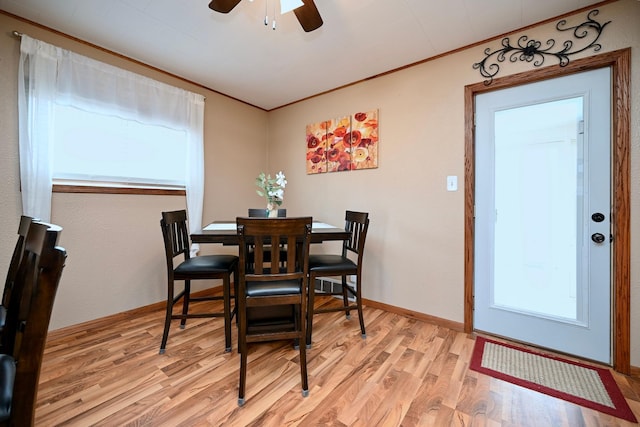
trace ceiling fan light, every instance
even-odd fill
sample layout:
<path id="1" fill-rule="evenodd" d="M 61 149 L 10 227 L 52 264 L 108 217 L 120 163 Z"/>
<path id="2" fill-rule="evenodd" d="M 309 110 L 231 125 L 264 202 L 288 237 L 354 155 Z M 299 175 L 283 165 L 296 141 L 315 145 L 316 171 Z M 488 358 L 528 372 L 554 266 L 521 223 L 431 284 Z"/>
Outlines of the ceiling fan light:
<path id="1" fill-rule="evenodd" d="M 281 14 L 284 14 L 304 5 L 305 4 L 301 1 L 303 0 L 280 0 L 281 12 Z"/>

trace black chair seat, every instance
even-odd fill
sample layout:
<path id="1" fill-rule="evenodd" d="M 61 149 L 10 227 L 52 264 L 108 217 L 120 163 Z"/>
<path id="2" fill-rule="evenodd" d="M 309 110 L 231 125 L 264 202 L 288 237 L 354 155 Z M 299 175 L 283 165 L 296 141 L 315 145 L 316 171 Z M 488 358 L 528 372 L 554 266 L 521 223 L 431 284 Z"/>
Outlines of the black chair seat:
<path id="1" fill-rule="evenodd" d="M 177 279 L 180 274 L 186 274 L 191 278 L 199 273 L 206 275 L 213 272 L 218 273 L 226 272 L 232 270 L 238 262 L 238 257 L 233 255 L 205 255 L 187 259 L 177 266 L 174 271 L 174 278 Z"/>
<path id="2" fill-rule="evenodd" d="M 350 259 L 339 255 L 323 254 L 317 254 L 315 255 L 309 255 L 309 269 L 317 273 L 328 272 L 332 272 L 339 269 L 342 275 L 343 271 L 352 269 L 354 273 L 357 271 L 357 265 Z"/>
<path id="3" fill-rule="evenodd" d="M 246 291 L 247 297 L 255 297 L 266 296 L 285 295 L 292 294 L 300 292 L 300 285 L 299 281 L 291 281 L 283 280 L 285 281 L 261 282 L 246 282 Z"/>
<path id="4" fill-rule="evenodd" d="M 13 391 L 16 369 L 14 358 L 8 355 L 0 354 L 0 422 L 9 419 L 12 402 Z"/>

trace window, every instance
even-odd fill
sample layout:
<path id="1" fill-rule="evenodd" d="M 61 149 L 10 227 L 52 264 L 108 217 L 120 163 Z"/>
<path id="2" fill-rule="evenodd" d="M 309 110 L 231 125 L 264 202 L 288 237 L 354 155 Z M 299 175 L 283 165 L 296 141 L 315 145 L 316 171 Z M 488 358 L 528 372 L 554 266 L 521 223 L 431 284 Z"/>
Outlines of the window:
<path id="1" fill-rule="evenodd" d="M 204 191 L 204 158 L 203 141 L 205 97 L 89 58 L 23 35 L 18 72 L 18 103 L 21 187 L 23 214 L 50 221 L 53 179 L 75 186 L 82 183 L 87 189 L 99 184 L 115 186 L 146 186 L 184 189 L 190 225 L 201 226 Z"/>
<path id="2" fill-rule="evenodd" d="M 165 126 L 141 123 L 135 120 L 86 111 L 69 106 L 57 105 L 54 108 L 54 126 L 52 170 L 53 182 L 59 184 L 152 187 L 175 189 L 184 189 L 187 163 L 187 135 L 185 131 L 173 129 Z"/>

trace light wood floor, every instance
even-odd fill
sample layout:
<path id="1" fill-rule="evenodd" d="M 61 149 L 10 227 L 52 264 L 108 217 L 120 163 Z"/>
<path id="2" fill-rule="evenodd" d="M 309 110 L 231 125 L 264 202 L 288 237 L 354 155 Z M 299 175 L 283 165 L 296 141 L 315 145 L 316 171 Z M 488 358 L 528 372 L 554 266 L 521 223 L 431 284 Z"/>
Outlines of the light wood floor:
<path id="1" fill-rule="evenodd" d="M 317 315 L 314 321 L 314 343 L 308 354 L 310 394 L 305 399 L 301 394 L 298 354 L 286 341 L 251 346 L 245 407 L 237 407 L 238 352 L 224 353 L 222 319 L 189 319 L 186 329 L 180 330 L 174 320 L 165 355 L 158 354 L 163 322 L 162 310 L 114 316 L 52 333 L 48 342 L 41 375 L 36 418 L 36 426 L 72 425 L 77 426 L 205 426 L 209 425 L 256 426 L 544 426 L 626 426 L 630 423 L 468 370 L 475 336 L 372 308 L 365 308 L 367 339 L 361 339 L 356 315 L 348 321 L 339 313 Z M 640 380 L 613 373 L 635 414 L 640 420 Z"/>

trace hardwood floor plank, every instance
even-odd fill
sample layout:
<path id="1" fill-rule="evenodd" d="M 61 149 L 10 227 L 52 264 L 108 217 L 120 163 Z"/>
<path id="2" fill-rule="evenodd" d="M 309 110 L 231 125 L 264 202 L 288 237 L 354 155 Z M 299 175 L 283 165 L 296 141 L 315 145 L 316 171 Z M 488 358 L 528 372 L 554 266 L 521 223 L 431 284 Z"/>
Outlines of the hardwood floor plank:
<path id="1" fill-rule="evenodd" d="M 237 407 L 239 357 L 236 349 L 229 353 L 224 352 L 223 319 L 189 319 L 185 330 L 179 329 L 177 320 L 172 326 L 165 354 L 158 354 L 164 316 L 162 306 L 155 309 L 114 316 L 52 333 L 47 344 L 40 381 L 36 418 L 37 426 L 279 426 L 499 426 L 604 426 L 625 427 L 633 424 L 471 371 L 468 367 L 475 340 L 475 336 L 379 309 L 365 307 L 366 339 L 361 338 L 357 315 L 348 320 L 342 313 L 318 314 L 314 319 L 313 347 L 307 351 L 310 392 L 308 398 L 301 395 L 299 354 L 288 341 L 250 345 L 245 406 Z M 640 416 L 640 379 L 613 373 L 635 415 Z M 237 334 L 234 327 L 231 338 L 236 346 Z M 220 305 L 211 305 L 212 310 L 220 310 Z"/>

